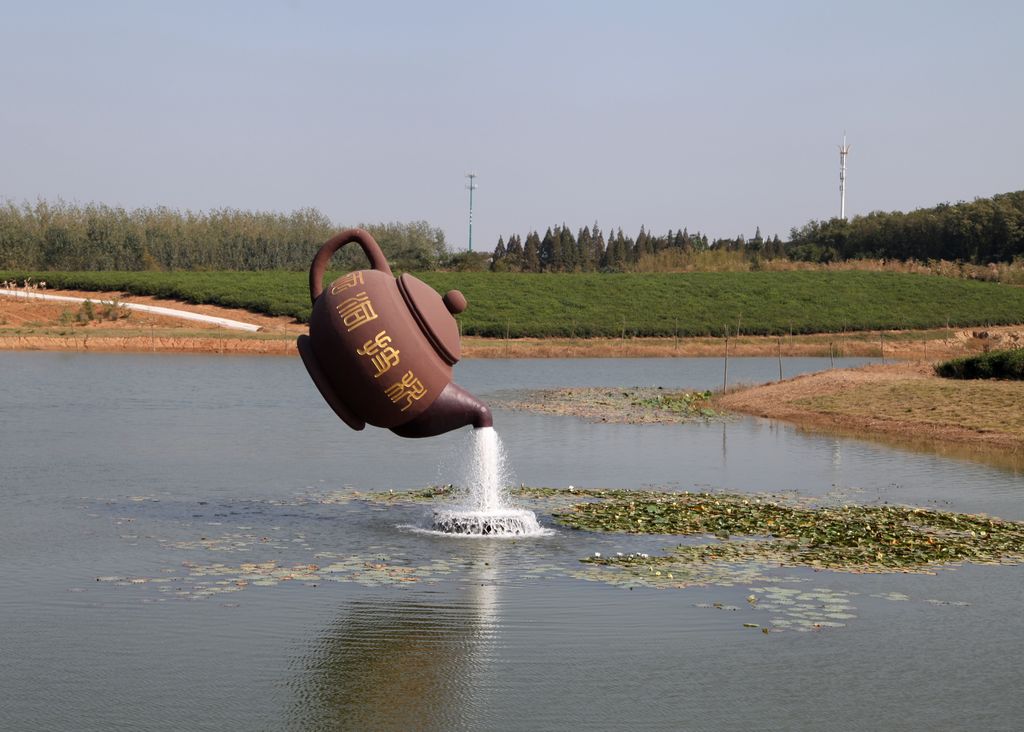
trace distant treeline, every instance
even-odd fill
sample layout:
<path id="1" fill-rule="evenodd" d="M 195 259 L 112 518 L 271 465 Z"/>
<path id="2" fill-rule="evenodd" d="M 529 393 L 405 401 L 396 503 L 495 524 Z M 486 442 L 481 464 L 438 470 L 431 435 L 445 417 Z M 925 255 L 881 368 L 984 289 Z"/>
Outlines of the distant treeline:
<path id="1" fill-rule="evenodd" d="M 848 220 L 813 221 L 791 231 L 789 241 L 762 236 L 709 239 L 708 235 L 683 228 L 657 235 L 642 227 L 634 238 L 619 228 L 605 232 L 596 224 L 573 231 L 565 225 L 549 227 L 542 236 L 536 231 L 500 237 L 493 252 L 450 252 L 442 231 L 424 221 L 362 225 L 373 233 L 394 269 L 405 271 L 454 270 L 489 270 L 501 272 L 638 272 L 760 269 L 768 263 L 839 263 L 852 260 L 943 261 L 980 265 L 1024 259 L 1024 191 L 903 213 L 876 212 Z M 223 209 L 199 213 L 162 208 L 128 210 L 96 204 L 81 205 L 40 203 L 17 205 L 9 202 L 0 207 L 0 270 L 130 271 L 305 270 L 318 247 L 341 227 L 313 208 L 287 214 Z M 338 268 L 362 267 L 366 261 L 357 248 L 348 247 L 333 261 Z"/>
<path id="2" fill-rule="evenodd" d="M 743 238 L 709 240 L 706 234 L 698 232 L 691 235 L 686 228 L 659 235 L 649 233 L 642 225 L 636 238 L 626 235 L 621 228 L 609 232 L 607 239 L 596 222 L 593 227 L 584 226 L 575 234 L 564 225 L 547 229 L 542 238 L 536 231 L 528 233 L 524 239 L 515 233 L 506 240 L 501 236 L 490 260 L 490 269 L 494 271 L 533 272 L 555 272 L 592 271 L 615 272 L 646 269 L 652 271 L 677 268 L 692 254 L 703 252 L 743 250 L 769 257 L 784 256 L 784 245 L 777 236 L 770 240 L 762 238 L 759 228 L 751 241 Z"/>
<path id="3" fill-rule="evenodd" d="M 99 271 L 120 271 L 307 270 L 318 247 L 341 228 L 315 209 L 305 209 L 286 214 L 223 209 L 199 213 L 162 208 L 128 210 L 99 204 L 79 205 L 41 202 L 18 206 L 9 202 L 0 208 L 0 269 Z M 406 270 L 430 270 L 447 266 L 450 254 L 442 231 L 423 221 L 361 225 L 371 231 L 395 268 Z M 340 268 L 366 262 L 358 247 L 347 247 L 334 260 Z"/>
<path id="4" fill-rule="evenodd" d="M 785 247 L 786 256 L 795 260 L 825 262 L 859 258 L 911 260 L 936 260 L 959 261 L 981 264 L 1008 262 L 1024 255 L 1024 190 L 953 204 L 944 204 L 907 213 L 895 212 L 875 212 L 849 220 L 812 221 L 798 229 L 794 228 Z"/>
<path id="5" fill-rule="evenodd" d="M 543 237 L 536 232 L 499 238 L 489 264 L 493 271 L 539 272 L 558 271 L 663 271 L 734 267 L 738 255 L 754 265 L 765 260 L 827 263 L 858 259 L 893 259 L 901 261 L 945 260 L 982 264 L 1009 262 L 1024 256 L 1024 190 L 956 204 L 945 204 L 909 212 L 876 212 L 847 221 L 840 219 L 813 222 L 791 230 L 789 241 L 782 242 L 777 235 L 767 238 L 758 229 L 752 238 L 738 237 L 709 240 L 705 233 L 690 234 L 684 229 L 662 235 L 651 234 L 642 227 L 636 238 L 624 235 L 622 228 L 605 236 L 597 226 L 581 228 L 576 235 L 564 225 L 547 229 Z"/>

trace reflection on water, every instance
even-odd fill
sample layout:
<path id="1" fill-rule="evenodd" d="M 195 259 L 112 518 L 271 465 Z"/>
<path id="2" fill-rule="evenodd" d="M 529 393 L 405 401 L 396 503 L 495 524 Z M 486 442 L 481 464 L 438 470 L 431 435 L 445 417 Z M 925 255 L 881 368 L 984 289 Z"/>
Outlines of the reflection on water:
<path id="1" fill-rule="evenodd" d="M 474 644 L 481 642 L 482 629 L 474 608 L 450 604 L 432 605 L 398 600 L 375 602 L 354 600 L 311 649 L 304 668 L 292 683 L 296 697 L 292 712 L 295 729 L 378 730 L 444 729 L 465 728 L 474 717 Z"/>
<path id="2" fill-rule="evenodd" d="M 976 444 L 873 433 L 868 433 L 854 429 L 844 429 L 841 425 L 827 428 L 816 427 L 812 429 L 794 428 L 799 432 L 814 436 L 831 435 L 841 438 L 851 438 L 894 448 L 911 455 L 908 459 L 914 459 L 913 455 L 923 453 L 958 460 L 975 462 L 999 468 L 1018 476 L 1024 473 L 1024 451 L 992 448 Z M 837 439 L 834 444 L 839 445 L 845 440 Z"/>
<path id="3" fill-rule="evenodd" d="M 479 684 L 482 673 L 495 659 L 494 645 L 498 631 L 496 546 L 485 541 L 474 541 L 471 550 L 474 569 L 466 579 L 466 586 L 455 596 L 432 604 L 421 599 L 387 598 L 353 600 L 309 647 L 297 664 L 299 668 L 288 684 L 294 694 L 288 726 L 304 730 L 446 730 L 471 728 L 482 717 L 488 690 Z"/>
<path id="4" fill-rule="evenodd" d="M 459 383 L 474 393 L 485 395 L 504 389 L 542 389 L 568 386 L 587 387 L 614 386 L 662 386 L 667 388 L 716 389 L 722 387 L 724 359 L 720 358 L 625 358 L 621 359 L 530 359 L 465 361 L 458 365 L 456 373 Z M 729 358 L 729 385 L 764 383 L 778 379 L 778 361 L 774 358 Z M 827 369 L 832 364 L 828 358 L 786 358 L 785 375 L 790 378 L 799 374 Z M 857 358 L 835 359 L 836 368 L 853 367 L 869 363 L 877 363 L 879 359 Z"/>

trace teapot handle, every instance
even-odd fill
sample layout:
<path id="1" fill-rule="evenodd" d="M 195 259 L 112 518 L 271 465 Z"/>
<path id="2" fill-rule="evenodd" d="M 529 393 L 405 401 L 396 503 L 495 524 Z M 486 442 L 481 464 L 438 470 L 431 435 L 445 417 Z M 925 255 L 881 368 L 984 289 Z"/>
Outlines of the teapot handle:
<path id="1" fill-rule="evenodd" d="M 392 276 L 392 272 L 382 251 L 370 233 L 360 228 L 350 228 L 342 231 L 323 244 L 315 256 L 310 269 L 309 280 L 311 299 L 314 303 L 323 291 L 323 277 L 332 256 L 337 250 L 350 243 L 357 242 L 368 258 L 373 269 Z"/>

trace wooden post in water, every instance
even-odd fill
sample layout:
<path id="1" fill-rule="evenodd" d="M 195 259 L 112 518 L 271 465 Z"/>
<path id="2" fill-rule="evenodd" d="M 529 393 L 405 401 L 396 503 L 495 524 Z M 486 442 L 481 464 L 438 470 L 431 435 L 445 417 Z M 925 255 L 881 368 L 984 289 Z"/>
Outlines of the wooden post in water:
<path id="1" fill-rule="evenodd" d="M 829 344 L 830 368 L 834 368 L 833 342 L 831 340 Z"/>
<path id="2" fill-rule="evenodd" d="M 728 381 L 728 368 L 729 346 L 729 341 L 728 328 L 726 325 L 725 348 L 724 368 L 723 385 L 723 392 L 726 392 Z"/>
<path id="3" fill-rule="evenodd" d="M 879 336 L 880 352 L 880 357 L 884 365 L 885 359 L 884 354 L 884 350 L 883 333 L 880 332 Z"/>
<path id="4" fill-rule="evenodd" d="M 779 377 L 779 381 L 783 380 L 782 350 L 782 339 L 780 335 L 778 338 L 778 355 Z"/>

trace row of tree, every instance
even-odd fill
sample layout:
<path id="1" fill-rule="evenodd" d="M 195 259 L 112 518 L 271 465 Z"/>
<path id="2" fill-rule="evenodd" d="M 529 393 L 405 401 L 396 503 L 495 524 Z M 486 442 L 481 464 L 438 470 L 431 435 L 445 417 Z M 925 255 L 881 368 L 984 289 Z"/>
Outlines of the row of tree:
<path id="1" fill-rule="evenodd" d="M 642 225 L 636 238 L 625 235 L 621 227 L 609 232 L 607 238 L 596 222 L 593 227 L 584 226 L 574 235 L 571 229 L 564 225 L 548 228 L 542 238 L 536 231 L 529 232 L 524 239 L 518 234 L 500 238 L 490 259 L 490 268 L 494 271 L 538 272 L 621 271 L 663 252 L 697 252 L 717 249 L 756 252 L 769 256 L 782 256 L 784 247 L 777 236 L 770 240 L 762 238 L 759 228 L 754 238 L 748 241 L 741 236 L 734 239 L 718 239 L 709 241 L 707 235 L 699 232 L 691 235 L 687 229 L 671 230 L 663 235 L 650 234 Z"/>
<path id="2" fill-rule="evenodd" d="M 573 231 L 564 225 L 548 228 L 542 237 L 537 231 L 500 238 L 492 254 L 449 251 L 442 231 L 424 221 L 367 224 L 394 269 L 418 271 L 440 269 L 526 272 L 653 271 L 693 266 L 699 254 L 707 252 L 738 252 L 750 260 L 786 258 L 799 261 L 828 262 L 850 259 L 945 260 L 982 264 L 1008 262 L 1024 256 L 1024 190 L 987 198 L 901 213 L 876 212 L 849 220 L 812 221 L 792 231 L 788 242 L 762 236 L 709 239 L 706 234 L 679 229 L 658 236 L 642 227 L 636 237 L 627 236 L 620 227 L 605 234 L 597 224 Z M 0 269 L 63 270 L 306 270 L 314 251 L 340 227 L 314 208 L 286 214 L 223 209 L 200 213 L 162 208 L 128 210 L 96 204 L 83 206 L 39 201 L 36 205 L 0 205 Z M 335 258 L 337 267 L 363 267 L 366 261 L 359 249 L 349 246 Z"/>
<path id="3" fill-rule="evenodd" d="M 620 271 L 646 264 L 648 270 L 674 266 L 685 260 L 660 253 L 716 251 L 743 253 L 747 259 L 785 259 L 823 263 L 853 259 L 940 260 L 985 264 L 1011 261 L 1024 257 L 1024 190 L 955 204 L 945 204 L 909 212 L 875 212 L 846 221 L 838 218 L 813 222 L 791 230 L 790 241 L 762 237 L 760 228 L 750 240 L 742 236 L 710 240 L 703 234 L 690 235 L 686 229 L 657 236 L 642 228 L 635 239 L 624 235 L 620 228 L 606 238 L 597 225 L 581 228 L 575 236 L 565 225 L 548 229 L 543 237 L 531 231 L 524 240 L 517 234 L 500 238 L 491 258 L 490 269 L 497 271 Z"/>
<path id="4" fill-rule="evenodd" d="M 794 228 L 785 247 L 786 255 L 792 259 L 822 262 L 858 258 L 914 260 L 956 260 L 978 264 L 1009 262 L 1024 255 L 1024 190 L 953 204 L 945 204 L 909 212 L 875 212 L 849 220 L 812 221 L 800 228 Z"/>
<path id="5" fill-rule="evenodd" d="M 339 227 L 316 209 L 304 209 L 288 214 L 243 211 L 228 209 L 199 213 L 161 208 L 128 210 L 96 204 L 84 205 L 39 202 L 34 205 L 8 203 L 0 208 L 0 269 L 101 271 L 106 270 L 301 270 L 309 267 L 312 255 Z M 373 234 L 394 267 L 405 270 L 429 270 L 447 266 L 450 254 L 442 231 L 423 221 L 363 225 Z M 365 258 L 357 246 L 344 248 L 335 261 L 338 267 L 365 266 Z"/>

